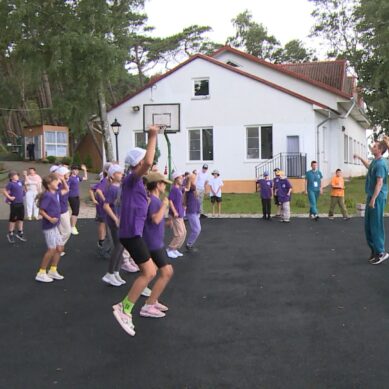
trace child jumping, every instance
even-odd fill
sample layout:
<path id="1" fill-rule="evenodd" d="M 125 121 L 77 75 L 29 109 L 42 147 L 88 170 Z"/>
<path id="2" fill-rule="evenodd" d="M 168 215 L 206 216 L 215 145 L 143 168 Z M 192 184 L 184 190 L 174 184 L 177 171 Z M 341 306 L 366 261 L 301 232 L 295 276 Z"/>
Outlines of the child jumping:
<path id="1" fill-rule="evenodd" d="M 35 278 L 36 281 L 47 283 L 53 282 L 53 280 L 62 280 L 65 278 L 57 272 L 57 267 L 60 259 L 60 255 L 63 250 L 63 243 L 61 235 L 58 228 L 60 222 L 61 210 L 58 190 L 58 186 L 60 181 L 58 177 L 55 173 L 51 173 L 46 177 L 44 177 L 42 183 L 45 190 L 38 198 L 38 204 L 42 218 L 42 228 L 46 243 L 48 248 L 42 259 L 39 270 Z M 64 180 L 64 179 L 61 180 L 65 189 Z M 47 269 L 50 265 L 50 269 L 47 273 Z"/>
<path id="2" fill-rule="evenodd" d="M 173 184 L 170 191 L 169 198 L 169 214 L 171 221 L 171 225 L 173 233 L 173 238 L 168 246 L 167 255 L 171 258 L 175 258 L 183 256 L 183 255 L 179 250 L 185 242 L 186 234 L 187 233 L 183 217 L 184 217 L 183 196 L 182 190 L 182 186 L 183 176 L 176 171 L 172 176 L 173 180 Z"/>
<path id="3" fill-rule="evenodd" d="M 4 196 L 6 197 L 6 201 L 10 206 L 9 227 L 8 231 L 7 236 L 8 241 L 13 244 L 15 243 L 15 235 L 20 241 L 27 242 L 23 232 L 24 210 L 24 188 L 23 183 L 19 179 L 19 174 L 15 171 L 11 171 L 8 175 L 9 181 L 6 187 L 3 191 Z M 18 233 L 14 234 L 15 225 Z"/>

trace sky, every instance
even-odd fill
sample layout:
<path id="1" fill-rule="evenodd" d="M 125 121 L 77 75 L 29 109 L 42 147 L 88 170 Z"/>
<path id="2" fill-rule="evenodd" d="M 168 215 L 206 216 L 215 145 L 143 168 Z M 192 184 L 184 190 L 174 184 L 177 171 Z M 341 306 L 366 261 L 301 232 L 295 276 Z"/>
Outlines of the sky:
<path id="1" fill-rule="evenodd" d="M 309 47 L 315 47 L 315 41 L 307 38 L 314 20 L 310 15 L 313 8 L 311 3 L 307 0 L 146 0 L 145 7 L 145 12 L 148 16 L 150 25 L 155 27 L 154 35 L 162 37 L 174 34 L 189 26 L 194 24 L 211 26 L 213 30 L 209 35 L 210 39 L 218 43 L 225 43 L 227 37 L 234 35 L 234 29 L 230 20 L 246 9 L 252 13 L 254 22 L 261 23 L 267 28 L 269 33 L 275 36 L 283 45 L 293 39 L 300 39 Z"/>

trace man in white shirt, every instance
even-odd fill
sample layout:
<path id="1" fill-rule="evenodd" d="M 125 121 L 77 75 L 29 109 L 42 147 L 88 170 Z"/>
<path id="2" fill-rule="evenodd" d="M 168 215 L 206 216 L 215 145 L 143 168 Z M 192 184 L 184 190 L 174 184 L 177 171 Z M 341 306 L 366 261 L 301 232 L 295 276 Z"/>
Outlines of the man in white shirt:
<path id="1" fill-rule="evenodd" d="M 204 164 L 201 171 L 197 174 L 196 188 L 199 195 L 200 205 L 200 211 L 201 217 L 206 217 L 204 214 L 203 210 L 203 206 L 204 194 L 208 184 L 209 180 L 208 165 Z"/>

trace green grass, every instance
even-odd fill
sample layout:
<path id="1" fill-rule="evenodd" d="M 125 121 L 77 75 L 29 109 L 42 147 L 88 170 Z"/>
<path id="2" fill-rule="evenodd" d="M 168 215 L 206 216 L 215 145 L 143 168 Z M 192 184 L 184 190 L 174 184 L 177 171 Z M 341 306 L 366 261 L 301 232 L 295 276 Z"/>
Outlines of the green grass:
<path id="1" fill-rule="evenodd" d="M 239 213 L 246 214 L 260 214 L 262 210 L 260 198 L 258 193 L 254 193 L 252 194 L 223 194 L 222 209 L 222 213 L 235 214 Z M 346 187 L 345 198 L 346 205 L 350 214 L 356 214 L 356 203 L 365 203 L 365 194 L 364 190 L 365 184 L 365 177 L 356 177 L 345 183 Z M 307 196 L 303 194 L 292 194 L 291 209 L 291 213 L 298 214 L 308 214 L 309 206 Z M 318 208 L 320 213 L 327 213 L 330 205 L 330 187 L 326 187 L 319 199 Z M 210 199 L 206 197 L 204 200 L 204 211 L 207 213 L 211 213 L 211 206 Z M 387 205 L 385 211 L 385 212 L 389 212 L 389 205 Z M 335 213 L 340 213 L 340 209 L 335 209 Z M 272 211 L 274 211 L 275 207 L 273 202 L 272 207 Z"/>

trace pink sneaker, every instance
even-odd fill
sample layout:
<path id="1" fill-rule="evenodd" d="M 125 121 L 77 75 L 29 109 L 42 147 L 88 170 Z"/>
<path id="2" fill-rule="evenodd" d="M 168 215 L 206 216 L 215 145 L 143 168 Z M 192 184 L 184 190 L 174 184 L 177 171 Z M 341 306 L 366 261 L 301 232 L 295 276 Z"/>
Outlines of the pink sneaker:
<path id="1" fill-rule="evenodd" d="M 113 315 L 125 332 L 127 332 L 129 335 L 134 336 L 135 334 L 134 326 L 132 322 L 132 316 L 130 315 L 125 314 L 121 309 L 115 309 L 114 307 L 113 314 Z"/>
<path id="2" fill-rule="evenodd" d="M 132 273 L 139 272 L 140 270 L 138 266 L 134 263 L 132 263 L 127 259 L 128 260 L 124 260 L 121 267 L 122 270 L 127 272 Z"/>
<path id="3" fill-rule="evenodd" d="M 156 318 L 160 318 L 165 317 L 165 313 L 156 308 L 156 306 L 154 305 L 150 305 L 146 304 L 141 308 L 140 315 L 140 316 L 147 317 Z"/>
<path id="4" fill-rule="evenodd" d="M 155 307 L 156 308 L 162 312 L 166 312 L 168 311 L 168 307 L 164 305 L 157 301 L 154 305 Z"/>

